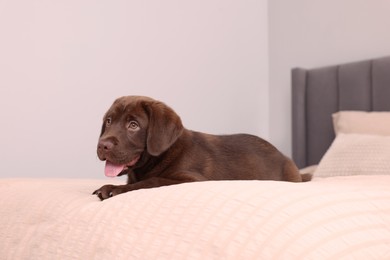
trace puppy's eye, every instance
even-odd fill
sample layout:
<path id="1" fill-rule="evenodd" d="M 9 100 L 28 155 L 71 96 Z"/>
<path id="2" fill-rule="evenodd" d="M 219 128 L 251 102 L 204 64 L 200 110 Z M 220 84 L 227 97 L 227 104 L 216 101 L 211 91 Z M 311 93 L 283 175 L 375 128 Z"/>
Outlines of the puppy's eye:
<path id="1" fill-rule="evenodd" d="M 131 130 L 136 130 L 140 127 L 139 126 L 138 122 L 134 121 L 130 121 L 128 125 L 128 128 Z"/>
<path id="2" fill-rule="evenodd" d="M 105 126 L 110 126 L 112 122 L 112 120 L 109 116 L 109 118 L 107 118 L 105 124 L 107 125 Z"/>

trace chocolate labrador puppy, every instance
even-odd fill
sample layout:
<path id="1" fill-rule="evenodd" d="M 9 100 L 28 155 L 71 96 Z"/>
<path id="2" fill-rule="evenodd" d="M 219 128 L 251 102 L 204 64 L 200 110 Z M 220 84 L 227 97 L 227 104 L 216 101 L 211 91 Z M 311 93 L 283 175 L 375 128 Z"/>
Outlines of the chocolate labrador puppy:
<path id="1" fill-rule="evenodd" d="M 196 181 L 217 180 L 272 180 L 298 182 L 305 181 L 300 174 L 294 162 L 286 157 L 268 142 L 258 137 L 246 134 L 226 135 L 212 135 L 188 130 L 183 127 L 180 117 L 169 107 L 163 103 L 147 97 L 135 96 L 126 96 L 116 100 L 107 112 L 104 117 L 101 133 L 97 149 L 97 153 L 100 160 L 106 161 L 105 172 L 106 176 L 113 177 L 128 174 L 128 184 L 119 186 L 105 185 L 94 192 L 101 200 L 126 192 L 139 189 L 156 187 Z"/>

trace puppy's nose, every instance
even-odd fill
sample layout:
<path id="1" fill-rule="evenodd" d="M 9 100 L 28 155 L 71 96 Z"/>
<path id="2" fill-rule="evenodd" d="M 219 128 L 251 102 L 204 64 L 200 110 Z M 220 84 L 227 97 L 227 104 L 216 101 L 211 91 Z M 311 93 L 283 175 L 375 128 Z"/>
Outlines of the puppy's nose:
<path id="1" fill-rule="evenodd" d="M 100 141 L 99 141 L 98 145 L 98 149 L 100 150 L 109 151 L 114 147 L 114 143 L 108 140 L 102 140 Z"/>

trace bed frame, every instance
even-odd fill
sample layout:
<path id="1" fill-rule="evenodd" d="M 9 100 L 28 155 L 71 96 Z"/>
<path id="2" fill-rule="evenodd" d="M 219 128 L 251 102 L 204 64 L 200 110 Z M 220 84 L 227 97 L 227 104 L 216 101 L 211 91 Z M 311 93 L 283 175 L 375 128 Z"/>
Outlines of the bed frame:
<path id="1" fill-rule="evenodd" d="M 386 57 L 313 69 L 293 68 L 292 73 L 292 150 L 293 159 L 300 168 L 316 164 L 318 163 L 332 142 L 335 136 L 332 123 L 331 114 L 341 110 L 384 111 L 390 111 L 390 56 Z"/>

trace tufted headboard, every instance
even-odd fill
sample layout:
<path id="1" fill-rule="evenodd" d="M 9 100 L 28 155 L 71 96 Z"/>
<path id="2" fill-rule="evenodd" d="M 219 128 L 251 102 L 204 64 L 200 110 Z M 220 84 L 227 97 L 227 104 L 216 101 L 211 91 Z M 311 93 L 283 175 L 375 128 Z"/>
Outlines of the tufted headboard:
<path id="1" fill-rule="evenodd" d="M 331 114 L 341 110 L 386 111 L 390 111 L 390 57 L 386 57 L 313 69 L 294 68 L 292 71 L 292 133 L 293 159 L 300 168 L 318 163 L 332 142 L 335 137 L 332 122 Z"/>

